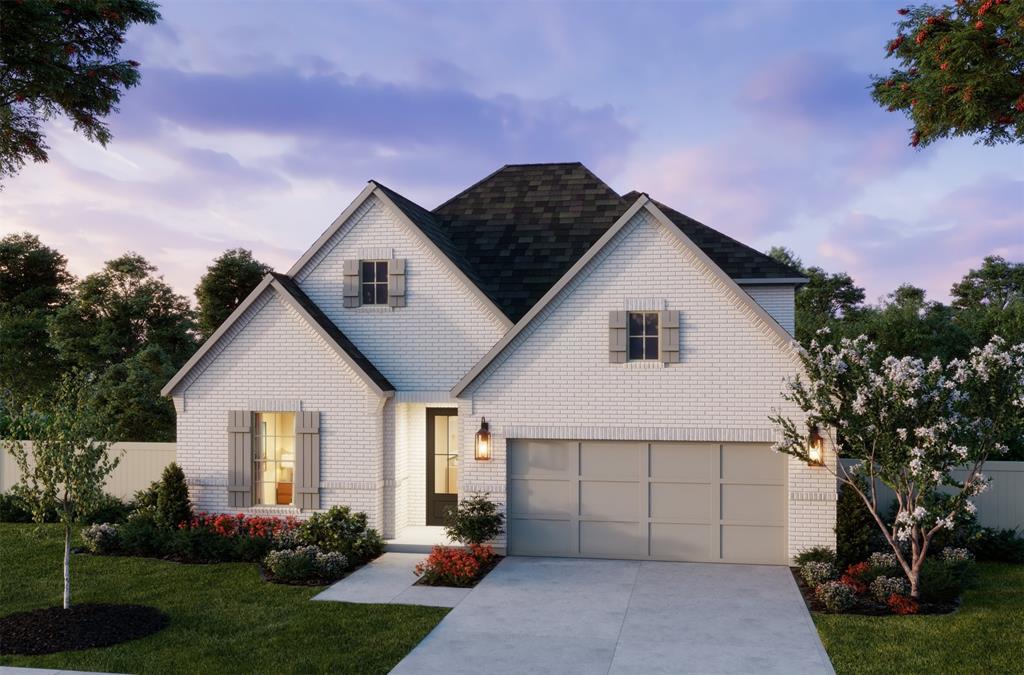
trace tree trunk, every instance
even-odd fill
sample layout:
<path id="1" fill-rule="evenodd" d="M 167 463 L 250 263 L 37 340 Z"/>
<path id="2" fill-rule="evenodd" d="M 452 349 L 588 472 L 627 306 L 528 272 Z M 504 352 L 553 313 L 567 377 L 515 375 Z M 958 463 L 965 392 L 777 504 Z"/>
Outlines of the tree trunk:
<path id="1" fill-rule="evenodd" d="M 64 582 L 63 591 L 63 609 L 69 609 L 71 605 L 70 574 L 70 555 L 71 529 L 69 525 L 65 525 L 65 540 L 63 566 L 63 578 Z"/>

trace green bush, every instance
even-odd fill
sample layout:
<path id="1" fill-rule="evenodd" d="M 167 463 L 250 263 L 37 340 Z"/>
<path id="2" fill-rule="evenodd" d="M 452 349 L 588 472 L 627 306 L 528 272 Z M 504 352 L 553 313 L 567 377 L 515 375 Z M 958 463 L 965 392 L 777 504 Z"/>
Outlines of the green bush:
<path id="1" fill-rule="evenodd" d="M 156 487 L 156 499 L 155 510 L 157 522 L 169 528 L 177 528 L 181 523 L 191 521 L 193 514 L 184 472 L 176 463 L 172 462 L 164 470 L 160 480 Z"/>
<path id="2" fill-rule="evenodd" d="M 324 552 L 314 546 L 305 546 L 294 549 L 274 551 L 267 554 L 263 560 L 264 567 L 279 581 L 290 582 L 323 581 L 328 582 L 333 581 L 343 576 L 349 565 L 344 555 L 336 552 Z"/>
<path id="3" fill-rule="evenodd" d="M 794 557 L 794 562 L 797 567 L 802 567 L 805 563 L 812 562 L 826 562 L 835 565 L 836 561 L 836 554 L 834 550 L 828 547 L 818 546 L 803 550 Z"/>
<path id="4" fill-rule="evenodd" d="M 367 514 L 360 512 L 352 512 L 348 506 L 334 506 L 325 513 L 316 513 L 300 525 L 297 532 L 296 540 L 300 545 L 315 546 L 324 552 L 336 552 L 345 556 L 349 563 L 355 565 L 362 564 L 379 556 L 383 551 L 383 540 L 377 531 L 367 527 Z"/>
<path id="5" fill-rule="evenodd" d="M 124 522 L 133 509 L 132 505 L 112 495 L 104 495 L 99 502 L 94 510 L 82 516 L 81 522 L 85 524 L 112 523 Z M 24 523 L 33 522 L 33 516 L 29 507 L 17 494 L 10 492 L 0 494 L 0 522 Z M 51 509 L 44 514 L 43 523 L 57 523 L 59 519 L 56 511 Z"/>
<path id="6" fill-rule="evenodd" d="M 837 545 L 836 552 L 837 564 L 842 569 L 867 559 L 872 552 L 883 548 L 884 540 L 877 524 L 864 502 L 854 489 L 845 484 L 840 487 L 837 505 L 835 533 Z M 867 479 L 862 475 L 857 475 L 857 480 L 862 490 L 867 490 Z"/>
<path id="7" fill-rule="evenodd" d="M 133 510 L 134 506 L 130 503 L 108 494 L 105 494 L 100 500 L 96 507 L 85 517 L 84 521 L 91 524 L 114 523 L 121 523 L 127 520 Z"/>
<path id="8" fill-rule="evenodd" d="M 168 553 L 174 533 L 169 530 L 158 525 L 151 514 L 139 513 L 134 513 L 127 521 L 118 527 L 118 552 L 128 555 L 134 555 L 150 557 L 162 557 Z"/>
<path id="9" fill-rule="evenodd" d="M 118 551 L 119 547 L 119 537 L 118 526 L 110 523 L 103 523 L 90 525 L 82 530 L 81 534 L 86 549 L 95 554 L 110 554 Z"/>
<path id="10" fill-rule="evenodd" d="M 13 523 L 24 523 L 33 522 L 32 514 L 26 503 L 16 495 L 9 492 L 0 494 L 0 522 Z"/>
<path id="11" fill-rule="evenodd" d="M 954 602 L 960 597 L 972 578 L 972 565 L 968 563 L 947 563 L 931 558 L 922 565 L 919 581 L 919 596 L 923 602 L 947 604 Z"/>
<path id="12" fill-rule="evenodd" d="M 889 598 L 892 594 L 903 596 L 909 595 L 909 585 L 904 577 L 879 576 L 871 582 L 869 586 L 872 597 L 879 603 L 886 604 Z"/>
<path id="13" fill-rule="evenodd" d="M 483 544 L 499 536 L 504 530 L 504 515 L 498 509 L 498 505 L 488 499 L 488 493 L 480 493 L 463 498 L 456 509 L 451 511 L 446 515 L 445 524 L 445 531 L 448 537 L 453 541 L 467 545 L 478 544 Z"/>
<path id="14" fill-rule="evenodd" d="M 964 546 L 973 552 L 978 561 L 1004 562 L 1017 564 L 1024 563 L 1024 539 L 1016 529 L 1005 529 L 981 528 L 974 538 L 967 542 Z"/>
<path id="15" fill-rule="evenodd" d="M 153 481 L 149 487 L 135 492 L 132 500 L 135 506 L 135 511 L 141 513 L 155 513 L 157 504 L 160 481 Z"/>

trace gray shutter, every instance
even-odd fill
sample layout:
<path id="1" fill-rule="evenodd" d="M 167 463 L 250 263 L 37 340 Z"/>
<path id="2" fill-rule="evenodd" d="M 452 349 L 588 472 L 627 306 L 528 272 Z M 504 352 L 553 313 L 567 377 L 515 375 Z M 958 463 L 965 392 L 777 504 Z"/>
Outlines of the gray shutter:
<path id="1" fill-rule="evenodd" d="M 609 363 L 625 363 L 627 360 L 627 312 L 623 311 L 611 311 L 609 314 Z"/>
<path id="2" fill-rule="evenodd" d="M 667 310 L 659 312 L 660 346 L 660 351 L 661 361 L 666 364 L 679 362 L 679 353 L 680 349 L 679 334 L 680 319 L 678 310 Z"/>
<path id="3" fill-rule="evenodd" d="M 343 265 L 343 306 L 347 308 L 356 307 L 360 306 L 360 260 L 344 260 Z"/>
<path id="4" fill-rule="evenodd" d="M 228 508 L 246 508 L 252 506 L 253 472 L 253 460 L 252 413 L 248 411 L 228 411 Z"/>
<path id="5" fill-rule="evenodd" d="M 304 411 L 296 413 L 296 444 L 294 489 L 293 504 L 303 510 L 315 510 L 320 508 L 319 492 L 320 486 L 320 446 L 319 411 Z"/>
<path id="6" fill-rule="evenodd" d="M 393 259 L 389 261 L 388 270 L 388 304 L 392 307 L 404 307 L 406 304 L 406 259 Z"/>

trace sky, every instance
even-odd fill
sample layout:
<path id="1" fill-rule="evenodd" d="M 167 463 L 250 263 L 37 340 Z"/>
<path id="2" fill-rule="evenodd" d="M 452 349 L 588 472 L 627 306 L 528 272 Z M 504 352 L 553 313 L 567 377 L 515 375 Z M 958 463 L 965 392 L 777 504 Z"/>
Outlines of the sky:
<path id="1" fill-rule="evenodd" d="M 61 118 L 47 124 L 50 162 L 27 166 L 0 191 L 0 234 L 29 230 L 67 255 L 72 272 L 81 277 L 128 250 L 144 254 L 175 289 L 189 296 L 210 261 L 227 248 L 244 247 L 279 270 L 285 271 L 373 178 L 429 209 L 506 163 L 581 161 L 621 194 L 636 189 L 760 250 L 783 244 L 809 265 L 850 273 L 873 302 L 906 281 L 923 288 L 935 300 L 946 300 L 951 284 L 992 254 L 1024 262 L 1024 154 L 1019 146 L 986 147 L 965 139 L 940 141 L 921 150 L 908 147 L 907 119 L 876 107 L 868 95 L 869 75 L 888 72 L 884 48 L 902 3 L 876 1 L 599 3 L 170 1 L 163 3 L 161 23 L 131 29 L 122 56 L 142 62 L 142 84 L 124 95 L 119 113 L 108 119 L 115 139 L 105 148 L 85 141 Z"/>

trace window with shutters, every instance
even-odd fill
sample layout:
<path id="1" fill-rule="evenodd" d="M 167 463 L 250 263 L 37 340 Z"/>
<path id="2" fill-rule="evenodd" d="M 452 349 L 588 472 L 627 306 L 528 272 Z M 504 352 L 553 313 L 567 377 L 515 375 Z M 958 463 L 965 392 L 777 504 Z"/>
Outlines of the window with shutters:
<path id="1" fill-rule="evenodd" d="M 628 360 L 633 361 L 659 360 L 660 356 L 659 349 L 659 312 L 630 312 L 628 316 L 627 334 L 628 340 Z"/>
<path id="2" fill-rule="evenodd" d="M 296 433 L 295 412 L 260 412 L 255 414 L 254 445 L 253 460 L 254 466 L 253 477 L 254 505 L 288 505 L 293 503 L 293 486 L 295 465 Z"/>
<path id="3" fill-rule="evenodd" d="M 389 305 L 388 282 L 389 278 L 388 261 L 371 261 L 363 260 L 361 264 L 360 276 L 361 296 L 362 305 Z"/>

